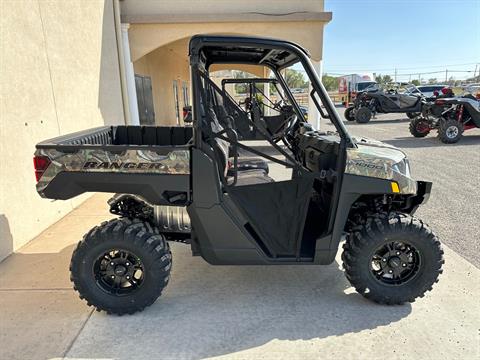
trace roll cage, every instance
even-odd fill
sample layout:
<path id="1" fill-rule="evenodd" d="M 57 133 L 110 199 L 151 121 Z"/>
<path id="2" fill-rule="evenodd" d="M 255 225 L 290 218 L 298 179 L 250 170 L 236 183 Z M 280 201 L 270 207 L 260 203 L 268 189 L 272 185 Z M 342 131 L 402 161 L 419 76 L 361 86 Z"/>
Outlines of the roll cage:
<path id="1" fill-rule="evenodd" d="M 248 90 L 247 92 L 250 97 L 254 96 L 258 94 L 262 95 L 270 104 L 262 103 L 266 106 L 274 110 L 275 105 L 264 92 L 257 87 L 257 85 L 264 84 L 272 84 L 275 88 L 278 95 L 282 101 L 286 100 L 282 94 L 283 88 L 280 87 L 277 79 L 269 78 L 240 78 L 236 79 L 222 79 L 222 92 L 234 102 L 237 103 L 231 96 L 226 89 L 226 85 L 231 84 L 248 84 Z"/>
<path id="2" fill-rule="evenodd" d="M 283 87 L 285 95 L 291 103 L 298 117 L 303 118 L 302 112 L 280 72 L 284 69 L 298 62 L 302 64 L 311 83 L 312 90 L 309 95 L 313 98 L 316 106 L 322 117 L 330 119 L 337 131 L 344 147 L 356 147 L 347 131 L 324 87 L 314 69 L 309 59 L 309 53 L 297 44 L 291 42 L 265 38 L 224 36 L 195 35 L 190 41 L 189 52 L 192 75 L 192 83 L 194 92 L 199 90 L 199 83 L 201 74 L 208 77 L 209 67 L 213 64 L 242 64 L 266 66 L 272 71 L 279 83 Z M 196 119 L 202 119 L 201 97 L 194 94 L 194 115 Z M 201 122 L 197 122 L 195 143 L 201 143 L 201 129 L 197 126 Z M 316 94 L 325 108 L 326 114 L 317 99 Z"/>
<path id="3" fill-rule="evenodd" d="M 194 137 L 192 145 L 192 190 L 194 194 L 193 205 L 187 209 L 192 219 L 192 228 L 200 228 L 203 221 L 209 221 L 202 209 L 207 205 L 211 213 L 215 209 L 221 209 L 218 215 L 228 212 L 227 207 L 240 207 L 249 220 L 243 225 L 258 244 L 267 258 L 285 259 L 285 261 L 311 261 L 312 251 L 317 253 L 318 262 L 330 261 L 333 253 L 328 248 L 335 226 L 339 227 L 344 225 L 335 223 L 342 185 L 348 147 L 357 147 L 345 127 L 311 63 L 307 52 L 296 44 L 284 41 L 261 38 L 198 35 L 191 38 L 189 50 L 192 80 Z M 321 116 L 330 120 L 337 130 L 339 142 L 335 157 L 334 180 L 324 186 L 329 195 L 321 225 L 313 219 L 306 221 L 307 217 L 317 218 L 316 211 L 309 208 L 308 201 L 309 189 L 326 182 L 325 174 L 307 167 L 295 151 L 289 151 L 281 146 L 263 129 L 257 128 L 264 138 L 285 160 L 277 158 L 241 142 L 235 129 L 225 122 L 219 126 L 215 112 L 211 107 L 224 104 L 221 89 L 209 77 L 209 69 L 212 64 L 240 64 L 259 65 L 268 67 L 276 78 L 298 119 L 305 119 L 282 74 L 282 70 L 299 62 L 302 66 L 311 83 L 310 94 Z M 237 166 L 239 148 L 293 170 L 291 180 L 251 186 L 236 186 L 238 173 Z M 234 181 L 226 177 L 220 159 L 219 141 L 228 144 L 233 155 Z M 222 263 L 227 256 L 237 257 L 233 251 L 216 249 L 212 247 L 199 249 L 204 258 L 211 263 Z M 272 240 L 281 236 L 280 230 L 297 232 L 286 237 L 282 245 L 288 244 L 289 250 L 285 252 Z M 213 161 L 218 171 L 218 176 L 206 170 L 209 161 Z M 316 229 L 302 229 L 306 223 L 318 224 Z M 315 236 L 322 236 L 321 245 L 315 246 Z M 223 242 L 221 238 L 208 240 L 211 244 Z M 209 237 L 207 231 L 198 230 L 205 239 Z M 226 232 L 237 231 L 226 223 Z M 284 222 L 276 223 L 276 216 L 280 216 Z M 311 126 L 302 121 L 298 126 Z M 203 180 L 194 174 L 203 173 Z M 206 188 L 210 188 L 208 195 L 204 192 L 200 194 Z M 296 249 L 290 248 L 296 240 Z M 289 222 L 293 228 L 284 227 Z M 277 234 L 266 234 L 272 230 Z M 192 247 L 194 252 L 196 246 L 194 241 Z M 236 205 L 229 205 L 232 200 Z M 219 178 L 221 185 L 217 186 Z M 271 204 L 265 208 L 266 203 Z"/>

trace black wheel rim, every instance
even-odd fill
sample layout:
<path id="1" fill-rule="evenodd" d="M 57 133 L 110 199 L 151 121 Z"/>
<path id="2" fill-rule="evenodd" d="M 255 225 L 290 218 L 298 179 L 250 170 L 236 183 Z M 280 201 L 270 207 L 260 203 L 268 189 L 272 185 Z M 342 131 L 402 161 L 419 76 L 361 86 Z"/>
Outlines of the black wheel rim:
<path id="1" fill-rule="evenodd" d="M 121 249 L 111 249 L 98 257 L 93 266 L 93 270 L 97 286 L 107 293 L 118 296 L 123 296 L 128 295 L 136 291 L 143 285 L 145 277 L 145 269 L 140 259 L 134 253 Z"/>
<path id="2" fill-rule="evenodd" d="M 395 286 L 402 285 L 410 281 L 418 274 L 421 264 L 421 258 L 419 252 L 410 244 L 402 242 L 389 242 L 377 248 L 377 249 L 371 258 L 370 267 L 372 273 L 376 280 L 383 284 Z"/>

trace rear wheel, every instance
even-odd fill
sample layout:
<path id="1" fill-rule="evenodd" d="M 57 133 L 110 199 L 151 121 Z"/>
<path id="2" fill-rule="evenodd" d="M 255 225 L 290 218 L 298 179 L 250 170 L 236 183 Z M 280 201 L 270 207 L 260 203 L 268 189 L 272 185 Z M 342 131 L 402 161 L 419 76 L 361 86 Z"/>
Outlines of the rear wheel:
<path id="1" fill-rule="evenodd" d="M 355 107 L 351 106 L 345 109 L 344 116 L 347 121 L 355 121 L 355 117 L 353 112 L 354 108 Z"/>
<path id="2" fill-rule="evenodd" d="M 389 305 L 413 302 L 416 298 L 424 296 L 425 292 L 431 290 L 434 283 L 438 281 L 438 277 L 443 263 L 443 251 L 435 234 L 422 221 L 405 214 L 397 213 L 385 214 L 368 216 L 364 225 L 358 225 L 347 237 L 342 258 L 346 276 L 349 281 L 361 295 L 375 302 Z"/>
<path id="3" fill-rule="evenodd" d="M 123 218 L 112 220 L 94 228 L 86 234 L 73 253 L 70 268 L 72 281 L 81 298 L 86 300 L 88 304 L 106 312 L 120 315 L 140 311 L 154 302 L 168 283 L 171 266 L 171 254 L 168 244 L 162 235 L 148 223 L 137 220 Z"/>
<path id="4" fill-rule="evenodd" d="M 369 108 L 365 107 L 362 107 L 358 109 L 355 114 L 355 119 L 357 122 L 358 123 L 368 123 L 370 120 L 372 116 L 372 112 Z"/>
<path id="5" fill-rule="evenodd" d="M 441 141 L 448 144 L 455 143 L 459 141 L 462 136 L 464 129 L 463 124 L 453 119 L 447 120 L 441 120 L 438 130 L 438 136 Z"/>
<path id="6" fill-rule="evenodd" d="M 430 127 L 429 122 L 425 119 L 421 117 L 413 118 L 409 125 L 409 129 L 411 134 L 415 137 L 419 138 L 424 137 L 428 135 L 430 131 Z"/>

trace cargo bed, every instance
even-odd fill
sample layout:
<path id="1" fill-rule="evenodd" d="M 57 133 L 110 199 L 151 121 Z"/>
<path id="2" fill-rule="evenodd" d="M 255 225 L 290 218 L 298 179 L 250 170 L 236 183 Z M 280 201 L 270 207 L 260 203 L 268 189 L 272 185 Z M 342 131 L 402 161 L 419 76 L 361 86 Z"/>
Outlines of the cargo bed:
<path id="1" fill-rule="evenodd" d="M 54 138 L 37 144 L 34 163 L 37 177 L 37 190 L 42 197 L 54 199 L 68 199 L 85 192 L 104 192 L 136 194 L 143 197 L 152 204 L 161 205 L 183 205 L 188 203 L 190 199 L 190 140 L 193 134 L 192 127 L 115 126 L 103 126 Z"/>

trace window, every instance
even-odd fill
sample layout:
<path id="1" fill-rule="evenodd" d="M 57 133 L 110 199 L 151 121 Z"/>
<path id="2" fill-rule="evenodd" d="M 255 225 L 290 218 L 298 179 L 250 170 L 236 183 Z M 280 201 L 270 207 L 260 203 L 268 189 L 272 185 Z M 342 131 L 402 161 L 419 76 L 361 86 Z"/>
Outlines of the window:
<path id="1" fill-rule="evenodd" d="M 358 90 L 358 91 L 362 91 L 371 86 L 372 85 L 376 84 L 376 82 L 361 82 L 360 84 L 359 82 L 357 86 Z"/>

